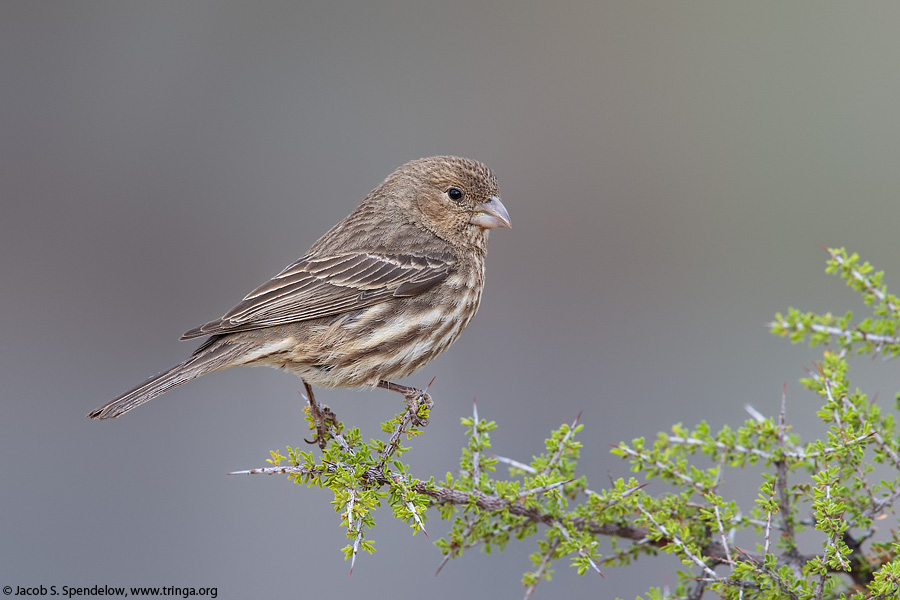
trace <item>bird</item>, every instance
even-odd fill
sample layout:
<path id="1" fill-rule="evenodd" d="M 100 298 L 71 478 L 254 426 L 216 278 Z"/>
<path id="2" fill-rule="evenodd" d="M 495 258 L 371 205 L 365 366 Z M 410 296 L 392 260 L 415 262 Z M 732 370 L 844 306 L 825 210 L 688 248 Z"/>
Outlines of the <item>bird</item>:
<path id="1" fill-rule="evenodd" d="M 210 336 L 186 359 L 86 415 L 92 419 L 113 419 L 172 389 L 205 374 L 236 366 L 272 366 L 299 375 L 306 389 L 311 408 L 315 409 L 312 387 L 385 388 L 405 395 L 411 414 L 414 410 L 413 398 L 428 394 L 391 381 L 411 375 L 448 348 L 474 317 L 482 297 L 489 230 L 511 227 L 510 217 L 500 198 L 496 177 L 482 162 L 455 156 L 436 156 L 413 160 L 397 168 L 347 216 L 316 241 L 303 256 L 251 292 L 223 316 L 184 332 L 181 341 Z M 323 423 L 317 414 L 318 437 L 322 446 Z"/>

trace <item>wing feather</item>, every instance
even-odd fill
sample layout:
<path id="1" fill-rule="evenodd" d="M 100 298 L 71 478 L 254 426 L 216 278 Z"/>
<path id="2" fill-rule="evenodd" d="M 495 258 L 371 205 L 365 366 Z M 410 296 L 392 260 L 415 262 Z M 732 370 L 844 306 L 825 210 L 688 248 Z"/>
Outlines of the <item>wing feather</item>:
<path id="1" fill-rule="evenodd" d="M 250 292 L 244 299 L 221 318 L 187 331 L 181 339 L 243 331 L 334 315 L 374 305 L 393 297 L 407 297 L 421 294 L 444 280 L 455 266 L 456 260 L 450 252 L 392 254 L 369 252 L 351 252 L 327 257 L 304 257 L 287 267 L 272 279 Z"/>

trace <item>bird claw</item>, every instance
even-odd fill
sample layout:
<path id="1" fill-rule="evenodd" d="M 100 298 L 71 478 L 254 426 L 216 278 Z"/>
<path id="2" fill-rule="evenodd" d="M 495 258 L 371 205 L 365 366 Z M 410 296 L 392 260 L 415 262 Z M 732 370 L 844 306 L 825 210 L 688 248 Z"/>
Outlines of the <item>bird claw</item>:
<path id="1" fill-rule="evenodd" d="M 420 427 L 424 427 L 428 425 L 429 421 L 428 417 L 419 415 L 420 410 L 424 407 L 426 415 L 435 404 L 428 393 L 411 387 L 404 395 L 406 402 L 408 411 L 411 417 L 413 424 Z"/>
<path id="2" fill-rule="evenodd" d="M 304 379 L 303 383 L 307 391 L 308 409 L 310 415 L 315 424 L 316 432 L 312 440 L 303 439 L 308 444 L 317 444 L 323 451 L 330 438 L 328 431 L 329 425 L 337 425 L 337 418 L 335 414 L 328 406 L 319 404 L 315 399 L 311 388 Z"/>
<path id="3" fill-rule="evenodd" d="M 413 424 L 420 427 L 426 427 L 429 421 L 427 414 L 434 404 L 429 394 L 425 391 L 410 387 L 390 382 L 385 380 L 378 381 L 377 387 L 399 393 L 403 395 L 405 399 L 409 415 Z M 425 415 L 418 414 L 424 409 Z"/>
<path id="4" fill-rule="evenodd" d="M 311 445 L 316 443 L 323 451 L 330 437 L 328 433 L 328 427 L 337 423 L 337 418 L 333 411 L 327 406 L 315 404 L 311 404 L 309 409 L 315 423 L 316 429 L 316 433 L 311 440 L 304 438 L 304 442 Z"/>

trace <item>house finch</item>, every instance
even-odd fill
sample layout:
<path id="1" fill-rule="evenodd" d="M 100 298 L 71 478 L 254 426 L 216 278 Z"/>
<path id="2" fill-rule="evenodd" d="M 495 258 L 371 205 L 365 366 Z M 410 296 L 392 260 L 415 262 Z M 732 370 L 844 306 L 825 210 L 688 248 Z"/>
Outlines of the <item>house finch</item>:
<path id="1" fill-rule="evenodd" d="M 405 393 L 408 403 L 418 390 L 389 382 L 419 369 L 453 343 L 478 310 L 483 288 L 488 229 L 511 226 L 509 216 L 500 200 L 495 177 L 485 165 L 469 159 L 445 156 L 414 160 L 398 168 L 351 213 L 317 241 L 305 255 L 249 294 L 225 315 L 184 333 L 181 340 L 210 336 L 189 358 L 88 414 L 91 419 L 112 419 L 175 387 L 207 373 L 239 365 L 267 365 L 291 371 L 303 379 L 313 408 L 310 385 L 326 387 L 377 386 Z"/>

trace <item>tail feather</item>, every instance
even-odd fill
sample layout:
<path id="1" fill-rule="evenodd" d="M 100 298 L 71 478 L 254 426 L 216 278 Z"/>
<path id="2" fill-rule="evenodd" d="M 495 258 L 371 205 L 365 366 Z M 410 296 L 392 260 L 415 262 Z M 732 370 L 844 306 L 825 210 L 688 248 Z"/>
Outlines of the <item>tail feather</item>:
<path id="1" fill-rule="evenodd" d="M 132 390 L 122 395 L 103 406 L 92 411 L 87 416 L 92 419 L 108 419 L 115 418 L 172 389 L 207 373 L 230 366 L 247 350 L 247 346 L 242 344 L 224 344 L 218 345 L 204 344 L 189 358 L 141 384 Z"/>

